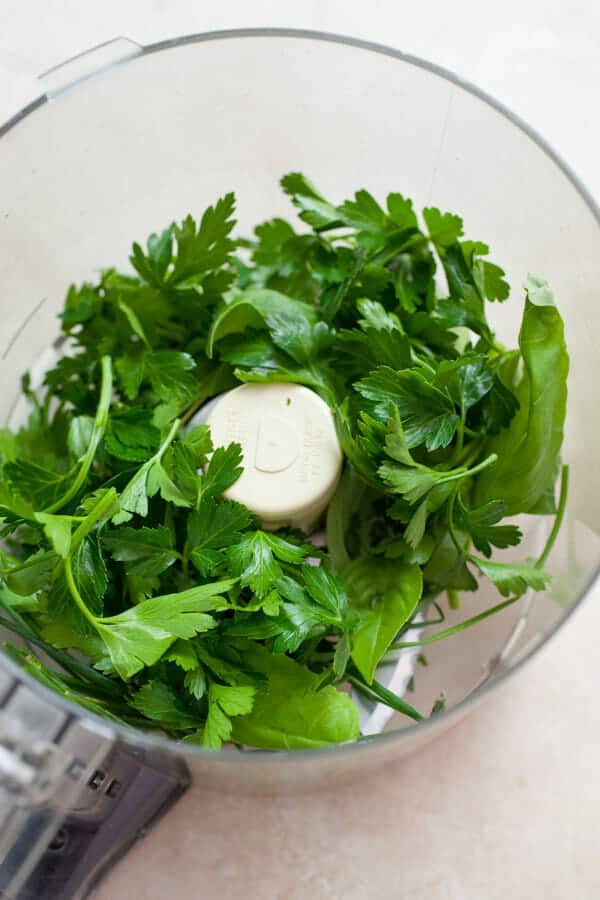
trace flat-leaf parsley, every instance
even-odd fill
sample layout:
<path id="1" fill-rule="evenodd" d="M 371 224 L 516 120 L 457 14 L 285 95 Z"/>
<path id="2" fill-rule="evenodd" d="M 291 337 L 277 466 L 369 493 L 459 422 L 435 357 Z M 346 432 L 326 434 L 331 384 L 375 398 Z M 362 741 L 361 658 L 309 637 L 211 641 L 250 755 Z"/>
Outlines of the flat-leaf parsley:
<path id="1" fill-rule="evenodd" d="M 279 217 L 258 225 L 251 240 L 233 237 L 235 197 L 229 193 L 196 220 L 190 215 L 132 246 L 129 274 L 107 268 L 95 282 L 69 288 L 61 318 L 64 353 L 35 392 L 26 374 L 22 390 L 32 409 L 25 425 L 0 431 L 0 623 L 26 642 L 27 649 L 6 648 L 32 676 L 93 712 L 215 750 L 225 742 L 271 749 L 315 748 L 356 740 L 360 734 L 358 711 L 344 684 L 418 722 L 423 715 L 376 680 L 378 664 L 393 649 L 440 641 L 496 613 L 550 580 L 543 568 L 565 513 L 568 473 L 563 466 L 559 498 L 555 498 L 566 407 L 568 360 L 562 320 L 545 281 L 529 276 L 517 349 L 501 347 L 487 318 L 487 304 L 508 301 L 509 285 L 485 243 L 464 239 L 461 217 L 431 207 L 422 211 L 422 226 L 410 199 L 391 192 L 382 205 L 365 189 L 339 205 L 330 201 L 301 173 L 290 173 L 280 183 L 300 215 L 299 229 Z M 327 549 L 292 530 L 266 531 L 249 509 L 223 496 L 244 470 L 240 445 L 213 447 L 208 425 L 192 426 L 195 414 L 209 398 L 244 382 L 302 383 L 330 404 L 345 459 L 344 471 L 327 513 Z M 539 560 L 490 559 L 494 551 L 518 546 L 522 531 L 505 517 L 520 514 L 556 516 Z M 476 589 L 479 578 L 488 578 L 505 600 L 450 628 L 430 632 L 445 619 L 443 594 L 455 609 L 460 591 Z M 409 640 L 416 615 L 424 636 Z"/>

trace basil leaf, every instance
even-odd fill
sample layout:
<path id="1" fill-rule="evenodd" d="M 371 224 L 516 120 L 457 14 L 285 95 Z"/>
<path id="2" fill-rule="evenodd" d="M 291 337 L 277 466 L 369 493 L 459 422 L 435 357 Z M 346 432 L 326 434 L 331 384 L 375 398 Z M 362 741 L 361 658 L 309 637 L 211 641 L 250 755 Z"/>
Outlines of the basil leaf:
<path id="1" fill-rule="evenodd" d="M 352 561 L 343 569 L 342 576 L 353 609 L 360 613 L 359 623 L 353 632 L 351 657 L 367 683 L 371 684 L 377 666 L 400 630 L 413 615 L 421 597 L 422 589 L 422 577 L 420 566 L 403 566 L 391 561 L 363 557 Z"/>
<path id="2" fill-rule="evenodd" d="M 483 472 L 477 477 L 474 499 L 476 505 L 481 505 L 495 499 L 502 500 L 509 516 L 528 512 L 535 507 L 555 479 L 557 474 L 565 420 L 569 361 L 564 338 L 564 327 L 561 316 L 554 305 L 547 284 L 541 279 L 530 278 L 526 285 L 527 296 L 519 338 L 519 344 L 524 366 L 523 377 L 516 387 L 520 408 L 508 427 L 489 442 L 486 449 L 498 455 L 498 462 L 493 468 Z"/>
<path id="3" fill-rule="evenodd" d="M 231 737 L 237 742 L 267 749 L 310 749 L 355 740 L 359 733 L 358 713 L 351 699 L 331 686 L 319 688 L 319 677 L 300 664 L 285 656 L 274 656 L 260 645 L 247 643 L 242 649 L 240 655 L 245 667 L 252 671 L 266 675 L 268 679 L 268 690 L 256 692 L 252 712 L 233 721 Z"/>

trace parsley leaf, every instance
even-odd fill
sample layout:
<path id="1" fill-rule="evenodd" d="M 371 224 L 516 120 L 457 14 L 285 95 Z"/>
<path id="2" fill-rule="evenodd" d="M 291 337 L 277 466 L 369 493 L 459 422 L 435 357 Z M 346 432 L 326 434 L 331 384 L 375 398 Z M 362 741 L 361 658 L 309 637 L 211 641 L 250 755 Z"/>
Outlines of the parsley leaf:
<path id="1" fill-rule="evenodd" d="M 238 443 L 232 443 L 225 447 L 218 447 L 211 456 L 208 466 L 201 480 L 201 496 L 204 498 L 217 496 L 221 494 L 234 484 L 241 475 L 242 452 L 241 447 Z"/>
<path id="2" fill-rule="evenodd" d="M 128 574 L 148 576 L 161 574 L 175 562 L 179 555 L 173 546 L 172 535 L 169 529 L 163 526 L 154 528 L 144 527 L 138 529 L 130 528 L 124 528 L 116 529 L 104 536 L 102 542 L 104 546 L 115 560 L 127 563 Z"/>
<path id="3" fill-rule="evenodd" d="M 132 407 L 112 414 L 109 420 L 105 441 L 106 451 L 117 459 L 134 462 L 146 462 L 157 450 L 160 443 L 160 431 L 152 423 L 152 411 L 142 408 Z"/>
<path id="4" fill-rule="evenodd" d="M 219 750 L 223 741 L 227 741 L 231 736 L 233 728 L 231 718 L 235 716 L 244 716 L 251 712 L 253 704 L 255 689 L 251 686 L 226 686 L 211 682 L 208 692 L 208 713 L 202 734 L 202 744 L 209 749 Z"/>
<path id="5" fill-rule="evenodd" d="M 163 499 L 178 506 L 191 506 L 190 502 L 176 486 L 169 477 L 162 464 L 162 459 L 168 448 L 174 439 L 179 429 L 180 424 L 177 419 L 173 424 L 167 436 L 157 451 L 144 465 L 140 467 L 122 491 L 120 499 L 120 510 L 113 518 L 113 524 L 119 524 L 129 521 L 135 513 L 143 517 L 148 514 L 148 499 L 160 492 Z"/>
<path id="6" fill-rule="evenodd" d="M 150 285 L 158 287 L 163 285 L 166 273 L 172 257 L 172 229 L 168 228 L 159 234 L 151 234 L 147 241 L 147 251 L 145 255 L 139 243 L 134 243 L 130 260 L 132 264 L 141 277 Z"/>
<path id="7" fill-rule="evenodd" d="M 25 460 L 16 460 L 5 465 L 3 472 L 13 490 L 19 493 L 37 507 L 44 508 L 50 507 L 65 491 L 71 479 L 64 473 L 50 471 L 39 465 Z"/>
<path id="8" fill-rule="evenodd" d="M 274 534 L 262 531 L 244 533 L 238 543 L 228 549 L 227 555 L 233 574 L 240 578 L 241 586 L 247 586 L 260 598 L 266 597 L 274 582 L 284 574 L 280 563 L 301 564 L 310 552 L 310 548 L 305 545 L 296 545 Z"/>
<path id="9" fill-rule="evenodd" d="M 184 687 L 196 700 L 200 700 L 205 695 L 207 684 L 205 672 L 201 665 L 197 664 L 194 668 L 186 672 L 184 679 Z"/>
<path id="10" fill-rule="evenodd" d="M 134 244 L 131 259 L 132 264 L 142 278 L 153 286 L 183 286 L 200 283 L 206 274 L 219 268 L 229 260 L 235 245 L 229 236 L 235 223 L 232 217 L 235 206 L 234 194 L 229 193 L 213 206 L 207 208 L 198 225 L 189 214 L 180 225 L 174 224 L 159 235 L 153 234 L 148 240 L 146 254 L 138 244 Z M 173 242 L 177 249 L 173 255 Z"/>
<path id="11" fill-rule="evenodd" d="M 275 291 L 266 289 L 251 288 L 240 294 L 223 307 L 215 316 L 208 338 L 207 351 L 208 356 L 212 357 L 215 343 L 229 334 L 242 332 L 248 328 L 260 328 L 264 323 L 269 330 L 276 344 L 278 339 L 284 343 L 283 350 L 294 340 L 299 339 L 317 322 L 314 310 L 306 304 Z"/>
<path id="12" fill-rule="evenodd" d="M 165 683 L 157 680 L 151 680 L 134 693 L 131 699 L 131 704 L 137 711 L 150 720 L 159 724 L 173 727 L 179 730 L 187 729 L 198 725 L 198 716 L 193 714 L 182 702 L 179 694 Z"/>
<path id="13" fill-rule="evenodd" d="M 457 360 L 440 362 L 434 381 L 435 386 L 449 394 L 453 401 L 465 413 L 488 393 L 494 387 L 494 374 L 484 354 L 468 353 Z"/>
<path id="14" fill-rule="evenodd" d="M 440 210 L 434 207 L 423 209 L 423 217 L 427 226 L 430 238 L 435 245 L 441 249 L 446 249 L 456 243 L 463 233 L 463 223 L 461 217 L 448 213 L 441 213 Z"/>
<path id="15" fill-rule="evenodd" d="M 351 623 L 347 598 L 343 585 L 337 578 L 320 567 L 303 565 L 299 573 L 304 585 L 287 576 L 280 577 L 276 583 L 276 589 L 285 599 L 283 606 L 284 616 L 280 617 L 281 627 L 273 644 L 273 653 L 294 652 L 306 638 L 323 634 L 329 629 L 348 631 Z"/>
<path id="16" fill-rule="evenodd" d="M 537 590 L 544 590 L 550 579 L 550 575 L 530 562 L 520 563 L 500 563 L 471 556 L 469 558 L 477 567 L 496 587 L 503 596 L 522 595 L 530 588 Z"/>
<path id="17" fill-rule="evenodd" d="M 285 193 L 291 196 L 294 203 L 301 211 L 299 217 L 318 231 L 335 227 L 342 224 L 338 210 L 324 199 L 306 177 L 299 173 L 291 173 L 282 177 L 280 183 Z"/>
<path id="18" fill-rule="evenodd" d="M 194 359 L 188 354 L 177 351 L 162 351 L 147 354 L 144 359 L 145 371 L 154 392 L 164 404 L 155 410 L 154 421 L 156 425 L 164 425 L 168 423 L 195 399 L 198 388 L 198 383 L 194 373 L 195 367 Z"/>
<path id="19" fill-rule="evenodd" d="M 2 575 L 11 591 L 21 596 L 29 596 L 47 588 L 58 559 L 55 553 L 40 549 L 29 555 L 27 559 L 19 564 L 15 564 L 3 570 Z"/>
<path id="20" fill-rule="evenodd" d="M 174 663 L 186 672 L 194 670 L 198 665 L 198 658 L 192 641 L 180 639 L 178 639 L 165 654 L 163 660 Z"/>
<path id="21" fill-rule="evenodd" d="M 419 372 L 412 370 L 397 371 L 383 366 L 376 369 L 368 376 L 357 383 L 354 388 L 365 400 L 369 401 L 367 409 L 380 421 L 385 422 L 389 416 L 390 406 L 394 406 L 399 412 L 409 448 L 414 447 L 424 442 L 429 451 L 445 447 L 452 441 L 458 420 L 453 404 L 449 397 L 431 384 Z"/>
<path id="22" fill-rule="evenodd" d="M 480 507 L 468 510 L 458 498 L 456 505 L 456 522 L 470 535 L 475 547 L 487 557 L 491 556 L 493 546 L 503 549 L 510 546 L 517 546 L 523 536 L 517 525 L 500 525 L 496 524 L 505 516 L 506 505 L 501 501 L 491 501 Z"/>
<path id="23" fill-rule="evenodd" d="M 103 599 L 108 585 L 108 575 L 100 544 L 96 534 L 92 534 L 82 541 L 70 556 L 70 564 L 73 582 L 88 610 L 97 615 L 101 615 L 104 607 Z M 52 619 L 66 621 L 77 633 L 90 634 L 90 625 L 74 603 L 64 571 L 61 571 L 52 584 L 48 594 L 48 613 Z"/>
<path id="24" fill-rule="evenodd" d="M 187 524 L 187 542 L 190 549 L 192 562 L 196 562 L 195 556 L 208 550 L 221 550 L 239 542 L 243 531 L 252 524 L 253 518 L 246 507 L 233 501 L 226 500 L 218 504 L 209 499 L 203 501 L 199 509 L 190 513 Z"/>
<path id="25" fill-rule="evenodd" d="M 186 639 L 216 627 L 216 621 L 209 612 L 226 608 L 227 603 L 220 594 L 230 589 L 234 583 L 231 579 L 195 587 L 175 594 L 158 596 L 144 601 L 115 616 L 95 620 L 94 627 L 106 645 L 115 669 L 123 679 L 129 679 L 144 667 L 154 665 L 177 638 Z"/>
<path id="26" fill-rule="evenodd" d="M 45 534 L 56 553 L 63 558 L 67 556 L 71 543 L 72 517 L 55 515 L 44 513 L 36 513 L 36 520 L 42 524 L 44 529 Z"/>

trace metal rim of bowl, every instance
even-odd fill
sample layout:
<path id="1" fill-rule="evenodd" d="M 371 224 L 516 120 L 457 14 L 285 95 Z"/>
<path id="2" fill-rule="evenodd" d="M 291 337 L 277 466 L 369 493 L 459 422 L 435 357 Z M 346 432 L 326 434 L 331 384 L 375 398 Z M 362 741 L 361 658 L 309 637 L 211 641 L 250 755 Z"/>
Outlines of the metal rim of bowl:
<path id="1" fill-rule="evenodd" d="M 438 713 L 435 717 L 401 729 L 376 735 L 357 742 L 307 750 L 281 751 L 257 750 L 247 753 L 225 748 L 218 753 L 190 744 L 182 745 L 168 738 L 146 733 L 131 726 L 115 723 L 66 700 L 30 675 L 15 662 L 2 653 L 0 663 L 8 672 L 66 712 L 88 722 L 97 731 L 108 732 L 148 750 L 160 750 L 186 757 L 248 765 L 270 761 L 330 758 L 333 754 L 340 755 L 365 753 L 371 745 L 392 744 L 436 728 L 439 723 L 445 723 L 445 729 L 459 720 L 474 706 L 519 671 L 545 647 L 577 610 L 600 576 L 600 561 L 594 571 L 577 595 L 572 605 L 533 648 L 527 650 L 515 664 L 470 693 L 450 709 Z M 219 30 L 198 33 L 164 40 L 140 47 L 140 52 L 132 58 L 118 61 L 91 73 L 84 77 L 93 77 L 126 62 L 132 62 L 147 55 L 191 44 L 233 39 L 256 38 L 289 38 L 337 44 L 386 56 L 422 69 L 451 83 L 484 102 L 526 135 L 560 170 L 580 196 L 600 228 L 600 207 L 579 177 L 546 140 L 507 106 L 474 84 L 442 66 L 385 45 L 353 37 L 307 29 L 261 27 Z M 0 125 L 0 138 L 48 101 L 47 94 L 42 94 Z M 81 78 L 69 84 L 69 89 L 80 82 Z"/>

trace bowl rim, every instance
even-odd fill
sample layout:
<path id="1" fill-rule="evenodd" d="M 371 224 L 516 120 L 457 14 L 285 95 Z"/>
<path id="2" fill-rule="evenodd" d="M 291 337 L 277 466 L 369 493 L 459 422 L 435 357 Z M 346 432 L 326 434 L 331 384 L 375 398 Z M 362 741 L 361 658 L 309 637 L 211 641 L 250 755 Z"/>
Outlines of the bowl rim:
<path id="1" fill-rule="evenodd" d="M 0 650 L 0 666 L 16 679 L 84 725 L 110 739 L 118 739 L 153 753 L 160 751 L 179 757 L 201 759 L 220 769 L 227 763 L 248 766 L 257 766 L 269 762 L 285 764 L 289 761 L 307 761 L 351 755 L 355 757 L 368 751 L 371 746 L 392 746 L 418 734 L 439 733 L 461 719 L 476 705 L 520 670 L 544 649 L 582 604 L 585 598 L 599 579 L 600 568 L 599 564 L 579 590 L 572 604 L 536 645 L 527 649 L 514 665 L 483 683 L 451 708 L 422 721 L 401 729 L 363 738 L 356 742 L 309 749 L 286 751 L 254 750 L 248 753 L 226 747 L 217 753 L 197 745 L 181 743 L 106 719 L 67 700 L 34 678 Z M 581 179 L 546 139 L 509 107 L 467 79 L 444 67 L 413 54 L 382 44 L 347 35 L 310 29 L 275 27 L 254 27 L 214 30 L 165 39 L 145 45 L 124 39 L 140 49 L 135 54 L 99 67 L 68 83 L 60 91 L 70 90 L 84 80 L 148 55 L 188 45 L 224 40 L 251 38 L 295 39 L 336 44 L 385 56 L 424 70 L 460 88 L 488 105 L 521 131 L 556 165 L 577 192 L 600 228 L 600 207 Z M 50 100 L 48 93 L 42 93 L 0 125 L 0 138 Z M 49 71 L 56 69 L 112 43 L 108 40 L 62 62 Z"/>

